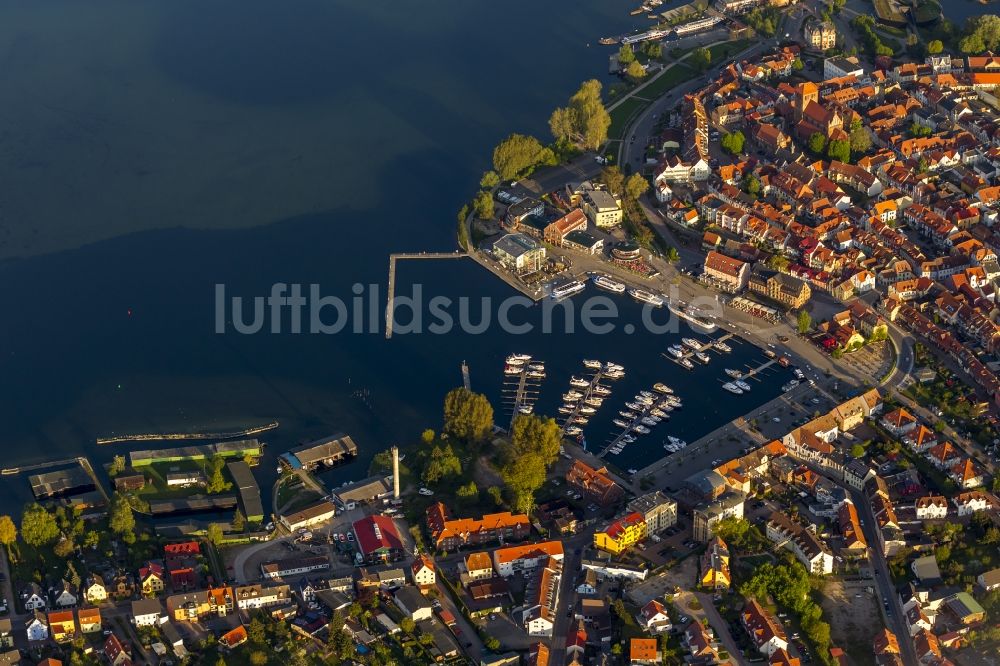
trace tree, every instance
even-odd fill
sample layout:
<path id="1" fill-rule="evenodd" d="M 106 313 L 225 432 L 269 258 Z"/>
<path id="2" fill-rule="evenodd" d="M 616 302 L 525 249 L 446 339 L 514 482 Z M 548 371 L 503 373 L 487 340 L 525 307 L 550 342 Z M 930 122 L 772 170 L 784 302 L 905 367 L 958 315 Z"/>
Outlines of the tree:
<path id="1" fill-rule="evenodd" d="M 247 635 L 250 642 L 256 645 L 264 645 L 267 643 L 267 639 L 265 627 L 260 618 L 255 616 L 251 620 L 247 628 Z"/>
<path id="2" fill-rule="evenodd" d="M 761 183 L 758 177 L 751 173 L 745 176 L 743 180 L 743 190 L 755 198 L 761 193 Z"/>
<path id="3" fill-rule="evenodd" d="M 492 430 L 493 422 L 493 409 L 486 397 L 481 394 L 474 393 L 464 388 L 458 388 L 451 391 L 446 395 L 444 403 L 444 431 L 450 435 L 471 444 L 476 444 L 486 439 Z"/>
<path id="4" fill-rule="evenodd" d="M 625 177 L 618 166 L 608 166 L 602 169 L 600 179 L 607 187 L 610 192 L 615 195 L 621 196 L 624 192 Z"/>
<path id="5" fill-rule="evenodd" d="M 479 490 L 474 480 L 470 480 L 467 484 L 460 486 L 456 491 L 456 497 L 463 502 L 471 504 L 477 501 L 479 496 Z"/>
<path id="6" fill-rule="evenodd" d="M 665 256 L 666 260 L 671 263 L 675 263 L 680 260 L 680 255 L 677 248 L 671 246 L 667 250 Z"/>
<path id="7" fill-rule="evenodd" d="M 834 140 L 829 142 L 827 149 L 827 156 L 832 160 L 836 160 L 846 164 L 850 163 L 851 151 L 851 146 L 849 140 Z"/>
<path id="8" fill-rule="evenodd" d="M 432 450 L 428 461 L 423 470 L 422 479 L 426 484 L 435 484 L 443 480 L 459 476 L 462 470 L 461 462 L 449 444 L 442 446 L 435 446 Z"/>
<path id="9" fill-rule="evenodd" d="M 493 163 L 494 169 L 502 180 L 510 180 L 527 174 L 535 167 L 546 160 L 545 147 L 534 137 L 518 134 L 511 134 L 494 149 L 493 156 Z"/>
<path id="10" fill-rule="evenodd" d="M 625 70 L 625 73 L 627 77 L 631 82 L 636 83 L 645 78 L 647 73 L 642 64 L 637 61 L 634 61 L 629 64 Z"/>
<path id="11" fill-rule="evenodd" d="M 374 471 L 382 471 L 391 470 L 392 466 L 392 455 L 390 450 L 383 450 L 374 455 L 370 464 L 370 468 Z"/>
<path id="12" fill-rule="evenodd" d="M 800 71 L 804 69 L 804 63 L 800 58 L 796 58 L 792 63 L 792 68 L 796 71 Z"/>
<path id="13" fill-rule="evenodd" d="M 402 631 L 407 634 L 412 634 L 415 630 L 415 623 L 413 619 L 409 617 L 405 617 L 401 619 L 399 626 Z"/>
<path id="14" fill-rule="evenodd" d="M 429 445 L 433 444 L 437 437 L 436 432 L 432 429 L 425 429 L 421 435 L 421 440 L 424 444 Z M 447 401 L 446 403 L 446 411 L 447 409 Z M 447 412 L 446 414 L 446 420 L 447 418 Z"/>
<path id="15" fill-rule="evenodd" d="M 713 528 L 713 533 L 717 535 L 728 544 L 737 547 L 742 547 L 751 524 L 746 519 L 731 517 L 727 517 L 718 521 Z"/>
<path id="16" fill-rule="evenodd" d="M 868 131 L 859 121 L 856 125 L 852 125 L 849 135 L 850 147 L 851 151 L 856 154 L 861 154 L 865 153 L 870 149 L 872 144 L 871 137 Z"/>
<path id="17" fill-rule="evenodd" d="M 651 41 L 644 42 L 641 47 L 642 52 L 651 60 L 660 59 L 662 56 L 662 44 L 656 40 L 649 40 Z"/>
<path id="18" fill-rule="evenodd" d="M 738 130 L 731 133 L 727 133 L 722 136 L 720 143 L 721 147 L 732 155 L 740 155 L 743 151 L 745 143 L 745 137 L 742 131 Z"/>
<path id="19" fill-rule="evenodd" d="M 126 466 L 126 458 L 122 455 L 119 454 L 114 456 L 109 468 L 109 476 L 114 477 L 120 475 L 124 470 Z"/>
<path id="20" fill-rule="evenodd" d="M 986 51 L 996 51 L 1000 44 L 1000 17 L 986 14 L 969 18 L 966 24 L 965 35 L 959 42 L 959 49 L 968 54 L 974 54 Z"/>
<path id="21" fill-rule="evenodd" d="M 786 270 L 790 262 L 788 258 L 782 254 L 774 254 L 767 258 L 767 265 L 771 270 L 782 271 Z"/>
<path id="22" fill-rule="evenodd" d="M 943 51 L 944 47 L 943 43 L 940 39 L 935 39 L 928 42 L 927 47 L 927 53 L 930 55 L 935 55 L 939 54 Z"/>
<path id="23" fill-rule="evenodd" d="M 224 533 L 221 525 L 217 523 L 210 523 L 206 530 L 206 537 L 208 541 L 217 546 L 221 544 L 224 537 Z"/>
<path id="24" fill-rule="evenodd" d="M 484 641 L 485 647 L 492 652 L 497 652 L 500 648 L 500 642 L 498 638 L 491 636 Z"/>
<path id="25" fill-rule="evenodd" d="M 633 47 L 629 44 L 622 44 L 618 53 L 618 61 L 622 68 L 624 68 L 636 61 Z"/>
<path id="26" fill-rule="evenodd" d="M 481 220 L 489 220 L 493 218 L 494 214 L 494 205 L 492 195 L 487 191 L 480 191 L 475 196 L 473 202 L 473 209 L 477 218 Z"/>
<path id="27" fill-rule="evenodd" d="M 822 155 L 825 150 L 827 141 L 825 136 L 819 132 L 815 132 L 810 137 L 808 141 L 808 149 L 815 155 Z"/>
<path id="28" fill-rule="evenodd" d="M 632 203 L 636 202 L 650 187 L 649 182 L 639 173 L 633 173 L 625 180 L 624 187 L 624 193 L 626 201 Z"/>
<path id="29" fill-rule="evenodd" d="M 531 452 L 515 457 L 506 455 L 506 461 L 500 470 L 500 475 L 511 493 L 513 508 L 522 513 L 528 513 L 534 506 L 534 493 L 543 485 L 546 475 L 546 466 L 543 458 L 539 453 Z"/>
<path id="30" fill-rule="evenodd" d="M 230 490 L 232 486 L 231 482 L 226 481 L 222 471 L 226 461 L 220 456 L 216 455 L 209 459 L 206 468 L 208 480 L 206 486 L 206 491 L 211 494 L 224 492 Z"/>
<path id="31" fill-rule="evenodd" d="M 499 486 L 490 486 L 487 491 L 488 495 L 492 498 L 497 506 L 503 506 L 502 491 Z"/>
<path id="32" fill-rule="evenodd" d="M 0 515 L 0 544 L 1 544 L 9 549 L 16 541 L 17 537 L 17 529 L 13 521 L 9 515 Z"/>
<path id="33" fill-rule="evenodd" d="M 111 498 L 111 504 L 109 512 L 109 529 L 126 543 L 131 544 L 135 542 L 135 521 L 131 504 L 128 497 L 116 491 Z"/>
<path id="34" fill-rule="evenodd" d="M 266 652 L 259 650 L 255 650 L 250 653 L 250 661 L 253 666 L 263 666 L 268 663 L 269 659 Z"/>
<path id="35" fill-rule="evenodd" d="M 933 133 L 930 127 L 914 122 L 909 126 L 909 132 L 912 137 L 919 138 L 929 137 Z"/>
<path id="36" fill-rule="evenodd" d="M 601 98 L 602 84 L 594 78 L 584 82 L 576 93 L 570 98 L 568 106 L 556 109 L 550 118 L 549 125 L 553 135 L 557 141 L 571 143 L 586 149 L 595 150 L 607 140 L 607 133 L 612 122 Z"/>
<path id="37" fill-rule="evenodd" d="M 36 503 L 31 503 L 26 507 L 22 516 L 20 533 L 26 544 L 36 548 L 53 543 L 59 535 L 59 530 L 54 517 L 43 507 Z"/>
<path id="38" fill-rule="evenodd" d="M 851 451 L 851 455 L 855 458 L 859 458 L 863 457 L 865 453 L 865 448 L 859 443 L 857 443 L 852 446 Z"/>
<path id="39" fill-rule="evenodd" d="M 492 189 L 500 183 L 500 177 L 495 171 L 489 170 L 484 173 L 480 181 L 480 187 L 488 190 Z"/>
<path id="40" fill-rule="evenodd" d="M 805 310 L 800 310 L 797 319 L 797 329 L 800 334 L 804 334 L 811 328 L 812 320 L 810 314 Z"/>
<path id="41" fill-rule="evenodd" d="M 75 550 L 75 547 L 73 543 L 70 539 L 64 537 L 57 541 L 53 549 L 54 554 L 58 557 L 64 559 L 68 558 Z"/>
<path id="42" fill-rule="evenodd" d="M 510 436 L 509 454 L 514 460 L 526 454 L 539 454 L 545 466 L 549 466 L 558 458 L 562 437 L 561 430 L 553 418 L 545 418 L 531 414 L 527 415 L 519 414 L 512 421 Z"/>
<path id="43" fill-rule="evenodd" d="M 245 529 L 247 524 L 247 520 L 241 510 L 237 509 L 234 514 L 232 523 L 232 527 L 233 531 L 238 532 L 243 532 Z"/>
<path id="44" fill-rule="evenodd" d="M 710 50 L 706 48 L 696 48 L 689 57 L 692 64 L 697 70 L 702 71 L 708 69 L 712 61 L 712 54 Z"/>

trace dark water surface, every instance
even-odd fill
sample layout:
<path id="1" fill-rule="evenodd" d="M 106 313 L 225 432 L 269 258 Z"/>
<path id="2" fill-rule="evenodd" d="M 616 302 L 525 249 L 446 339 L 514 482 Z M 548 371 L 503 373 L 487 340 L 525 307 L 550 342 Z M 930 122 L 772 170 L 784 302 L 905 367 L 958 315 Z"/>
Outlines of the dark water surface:
<path id="1" fill-rule="evenodd" d="M 526 350 L 550 362 L 540 407 L 550 412 L 584 356 L 625 364 L 630 374 L 586 433 L 593 442 L 604 442 L 613 415 L 634 391 L 663 380 L 687 398 L 687 407 L 646 446 L 651 457 L 667 433 L 692 439 L 777 393 L 778 378 L 743 399 L 719 390 L 722 361 L 688 374 L 659 356 L 676 336 L 506 335 L 496 329 L 482 335 L 404 336 L 215 334 L 214 285 L 223 283 L 230 295 L 267 296 L 274 282 L 321 284 L 324 293 L 350 296 L 352 284 L 385 284 L 390 251 L 452 249 L 455 211 L 473 190 L 494 143 L 513 130 L 545 135 L 547 114 L 584 79 L 606 71 L 607 50 L 596 46 L 597 37 L 631 28 L 630 0 L 481 3 L 400 1 L 389 4 L 336 1 L 160 2 L 44 0 L 0 5 L 0 257 L 0 293 L 5 311 L 0 326 L 0 430 L 4 467 L 87 452 L 99 464 L 116 453 L 152 444 L 96 446 L 95 438 L 115 433 L 225 430 L 277 419 L 283 426 L 265 437 L 272 455 L 303 439 L 341 430 L 351 433 L 363 448 L 362 460 L 333 474 L 332 479 L 359 478 L 371 453 L 439 424 L 442 394 L 461 382 L 460 361 L 470 362 L 473 386 L 498 402 L 503 358 L 509 351 Z M 468 260 L 400 264 L 399 290 L 419 282 L 427 295 L 509 297 L 510 289 Z M 26 500 L 27 484 L 20 479 L 0 486 L 0 509 Z M 733 365 L 760 354 L 748 346 L 734 350 Z M 639 306 L 622 300 L 621 311 L 638 322 Z"/>

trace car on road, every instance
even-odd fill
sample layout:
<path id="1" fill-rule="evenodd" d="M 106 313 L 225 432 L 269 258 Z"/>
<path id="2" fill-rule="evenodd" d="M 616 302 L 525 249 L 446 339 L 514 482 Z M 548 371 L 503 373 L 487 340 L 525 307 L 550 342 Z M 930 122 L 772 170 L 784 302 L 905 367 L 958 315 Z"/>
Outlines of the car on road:
<path id="1" fill-rule="evenodd" d="M 428 488 L 422 487 L 418 489 L 418 494 L 419 494 L 423 496 L 433 496 L 434 492 Z"/>

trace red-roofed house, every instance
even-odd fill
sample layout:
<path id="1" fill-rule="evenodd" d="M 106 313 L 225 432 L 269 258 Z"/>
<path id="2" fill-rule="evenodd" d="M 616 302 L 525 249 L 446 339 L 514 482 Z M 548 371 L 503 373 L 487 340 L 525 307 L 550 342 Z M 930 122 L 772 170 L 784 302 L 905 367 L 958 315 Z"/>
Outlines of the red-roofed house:
<path id="1" fill-rule="evenodd" d="M 387 562 L 396 560 L 403 555 L 403 545 L 394 522 L 390 517 L 376 514 L 361 519 L 353 523 L 352 528 L 356 538 L 359 550 L 366 562 Z"/>
<path id="2" fill-rule="evenodd" d="M 769 657 L 780 649 L 786 650 L 788 646 L 787 638 L 783 626 L 755 600 L 751 599 L 746 606 L 741 614 L 741 620 L 753 643 L 761 654 L 765 654 Z"/>
<path id="3" fill-rule="evenodd" d="M 636 511 L 612 522 L 603 530 L 594 533 L 594 547 L 615 554 L 619 554 L 648 537 L 648 531 L 644 516 Z"/>

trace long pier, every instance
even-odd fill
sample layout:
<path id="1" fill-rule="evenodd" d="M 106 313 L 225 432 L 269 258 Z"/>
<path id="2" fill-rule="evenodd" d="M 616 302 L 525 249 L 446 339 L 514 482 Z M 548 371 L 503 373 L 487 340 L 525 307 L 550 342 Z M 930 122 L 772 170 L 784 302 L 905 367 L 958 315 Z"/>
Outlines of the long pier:
<path id="1" fill-rule="evenodd" d="M 689 360 L 695 356 L 696 351 L 703 352 L 715 351 L 719 353 L 724 353 L 717 347 L 718 343 L 723 343 L 736 336 L 732 333 L 728 333 L 716 339 L 711 340 L 703 345 L 697 350 L 693 350 L 683 344 L 682 347 L 685 351 L 680 357 L 675 357 L 661 352 L 661 356 L 678 364 L 683 360 Z"/>
<path id="2" fill-rule="evenodd" d="M 470 256 L 460 250 L 450 252 L 393 253 L 389 256 L 389 268 L 387 296 L 387 303 L 385 315 L 386 320 L 385 335 L 386 339 L 391 339 L 394 321 L 394 298 L 396 267 L 397 260 L 406 259 L 455 259 Z"/>
<path id="3" fill-rule="evenodd" d="M 632 428 L 641 423 L 641 419 L 650 416 L 653 409 L 657 408 L 658 402 L 666 397 L 662 394 L 658 399 L 648 404 L 643 404 L 641 409 L 637 411 L 637 414 L 619 434 L 612 439 L 598 455 L 598 457 L 603 458 L 627 435 L 632 432 Z"/>
<path id="4" fill-rule="evenodd" d="M 206 439 L 225 440 L 252 436 L 275 429 L 280 425 L 277 420 L 266 424 L 250 427 L 242 430 L 225 432 L 183 433 L 153 433 L 129 434 L 97 438 L 96 443 L 100 445 L 127 442 L 173 440 L 202 440 Z"/>
<path id="5" fill-rule="evenodd" d="M 518 374 L 507 374 L 505 370 L 502 392 L 504 401 L 511 414 L 511 427 L 522 406 L 533 407 L 540 392 L 540 385 L 544 378 L 544 369 L 542 372 L 543 377 L 531 376 L 532 370 L 528 367 L 533 364 L 544 366 L 544 362 L 528 358 L 523 364 Z"/>
<path id="6" fill-rule="evenodd" d="M 566 414 L 561 428 L 564 433 L 567 428 L 575 424 L 578 416 L 580 416 L 580 411 L 586 405 L 586 401 L 592 398 L 600 398 L 602 402 L 610 396 L 610 392 L 603 395 L 599 395 L 595 393 L 595 388 L 600 385 L 600 381 L 606 374 L 606 364 L 602 363 L 600 368 L 594 369 L 586 368 L 584 374 L 593 373 L 588 387 L 583 391 L 582 396 L 573 404 L 570 412 Z M 579 392 L 578 388 L 571 385 L 569 390 L 575 390 Z M 588 421 L 591 415 L 583 415 Z M 595 410 L 595 415 L 598 407 L 591 407 Z"/>

